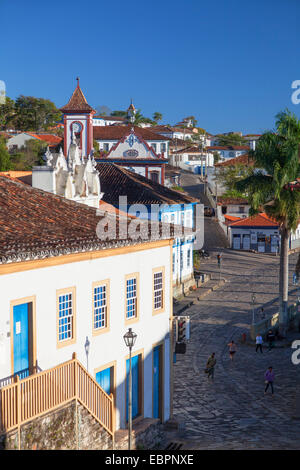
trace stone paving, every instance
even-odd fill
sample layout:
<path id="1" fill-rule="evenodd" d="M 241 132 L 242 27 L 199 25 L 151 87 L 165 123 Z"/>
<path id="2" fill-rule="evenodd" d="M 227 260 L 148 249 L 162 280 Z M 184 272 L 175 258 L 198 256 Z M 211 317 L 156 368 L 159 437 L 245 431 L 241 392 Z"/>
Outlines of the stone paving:
<path id="1" fill-rule="evenodd" d="M 256 352 L 253 345 L 240 343 L 242 332 L 249 332 L 252 316 L 251 293 L 255 292 L 257 300 L 256 309 L 263 305 L 267 314 L 278 311 L 278 274 L 279 258 L 270 255 L 236 252 L 224 249 L 221 275 L 227 282 L 193 305 L 184 313 L 191 316 L 191 338 L 185 355 L 177 355 L 177 360 L 174 366 L 174 419 L 179 422 L 179 432 L 175 435 L 170 435 L 170 439 L 182 442 L 185 449 L 300 449 L 300 419 L 295 419 L 296 409 L 296 390 L 300 383 L 300 366 L 293 365 L 291 361 L 291 347 L 277 347 L 268 353 L 265 347 L 263 354 Z M 269 393 L 264 397 L 264 372 L 271 364 L 275 370 L 274 397 Z M 216 353 L 217 362 L 214 381 L 208 380 L 204 372 L 207 359 L 212 352 Z M 211 274 L 212 279 L 220 279 L 215 254 L 203 264 L 203 270 Z M 233 363 L 229 357 L 227 345 L 232 338 L 236 341 L 238 348 Z M 297 255 L 290 255 L 290 277 L 291 279 Z M 291 285 L 290 301 L 295 300 L 297 293 L 295 287 Z M 294 333 L 293 338 L 300 338 L 300 333 Z"/>

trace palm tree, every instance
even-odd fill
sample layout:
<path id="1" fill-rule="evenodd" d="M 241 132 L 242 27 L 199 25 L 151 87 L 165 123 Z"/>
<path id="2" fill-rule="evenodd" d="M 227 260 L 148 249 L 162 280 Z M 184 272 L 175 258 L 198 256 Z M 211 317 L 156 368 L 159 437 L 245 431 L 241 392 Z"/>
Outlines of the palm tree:
<path id="1" fill-rule="evenodd" d="M 300 173 L 299 156 L 300 130 L 300 122 L 294 114 L 287 110 L 276 114 L 275 132 L 268 131 L 264 133 L 257 142 L 256 150 L 251 152 L 255 162 L 255 171 L 252 175 L 236 183 L 236 189 L 247 192 L 250 204 L 250 215 L 257 213 L 263 208 L 267 215 L 271 217 L 279 223 L 279 230 L 281 238 L 280 253 L 279 286 L 279 321 L 280 327 L 284 332 L 287 325 L 288 285 L 288 259 L 290 234 L 297 228 L 300 215 L 300 192 L 287 189 L 287 183 L 296 180 Z"/>
<path id="2" fill-rule="evenodd" d="M 162 115 L 161 113 L 157 112 L 156 111 L 153 115 L 153 119 L 157 125 L 158 121 L 161 121 L 163 116 Z"/>

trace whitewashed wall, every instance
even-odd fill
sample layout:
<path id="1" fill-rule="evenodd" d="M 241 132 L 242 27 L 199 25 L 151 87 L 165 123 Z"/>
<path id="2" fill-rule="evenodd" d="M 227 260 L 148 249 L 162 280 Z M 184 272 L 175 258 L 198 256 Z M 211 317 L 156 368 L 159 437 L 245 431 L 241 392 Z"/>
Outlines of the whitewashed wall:
<path id="1" fill-rule="evenodd" d="M 36 326 L 37 358 L 40 367 L 44 370 L 71 359 L 73 351 L 77 353 L 79 361 L 87 365 L 84 346 L 87 336 L 90 342 L 90 351 L 88 363 L 90 373 L 95 377 L 95 369 L 117 360 L 116 379 L 117 427 L 125 427 L 125 357 L 129 353 L 122 337 L 129 327 L 125 325 L 125 275 L 135 272 L 140 272 L 140 320 L 131 326 L 138 336 L 133 352 L 144 348 L 144 417 L 152 417 L 152 345 L 164 339 L 164 420 L 168 419 L 170 411 L 170 357 L 169 353 L 170 279 L 171 262 L 170 247 L 166 246 L 145 251 L 67 264 L 0 276 L 0 331 L 2 335 L 0 339 L 0 379 L 11 375 L 11 354 L 10 339 L 7 335 L 10 331 L 10 301 L 36 295 Z M 76 286 L 76 300 L 77 308 L 76 321 L 77 339 L 76 344 L 57 349 L 56 344 L 56 290 Z M 92 335 L 92 282 L 110 279 L 110 331 L 94 337 Z M 165 311 L 152 317 L 152 268 L 165 266 Z"/>

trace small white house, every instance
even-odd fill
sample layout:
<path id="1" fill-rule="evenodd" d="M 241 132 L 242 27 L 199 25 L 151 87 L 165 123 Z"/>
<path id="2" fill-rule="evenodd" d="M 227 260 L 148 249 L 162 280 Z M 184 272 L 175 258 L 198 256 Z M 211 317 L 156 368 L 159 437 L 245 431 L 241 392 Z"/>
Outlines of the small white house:
<path id="1" fill-rule="evenodd" d="M 93 116 L 93 126 L 102 126 L 119 125 L 125 123 L 126 123 L 125 118 L 118 116 L 102 116 L 97 115 Z"/>
<path id="2" fill-rule="evenodd" d="M 237 146 L 239 145 L 227 146 L 213 145 L 205 148 L 205 150 L 211 153 L 213 153 L 217 152 L 220 156 L 221 159 L 224 160 L 235 158 L 247 153 L 249 150 L 251 148 L 245 145 Z"/>
<path id="3" fill-rule="evenodd" d="M 52 134 L 38 134 L 30 132 L 23 132 L 10 136 L 7 140 L 7 147 L 9 151 L 15 151 L 25 147 L 27 141 L 34 140 L 42 142 L 40 143 L 45 143 L 48 147 L 53 148 L 57 147 L 62 141 L 62 138 Z"/>
<path id="4" fill-rule="evenodd" d="M 174 150 L 170 156 L 169 160 L 171 165 L 175 166 L 194 173 L 202 175 L 202 176 L 207 175 L 208 167 L 213 167 L 214 162 L 213 159 L 213 154 L 208 152 L 204 152 L 196 146 L 189 146 L 185 148 L 178 150 Z"/>

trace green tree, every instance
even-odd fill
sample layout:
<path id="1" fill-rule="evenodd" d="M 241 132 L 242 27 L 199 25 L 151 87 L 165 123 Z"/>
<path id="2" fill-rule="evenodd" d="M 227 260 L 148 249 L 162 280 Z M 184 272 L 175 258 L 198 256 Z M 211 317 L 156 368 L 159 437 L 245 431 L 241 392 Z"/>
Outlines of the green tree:
<path id="1" fill-rule="evenodd" d="M 236 186 L 236 182 L 243 180 L 253 174 L 254 170 L 252 166 L 246 165 L 242 163 L 237 164 L 228 166 L 224 166 L 216 167 L 216 179 L 218 183 L 226 189 L 227 195 L 232 194 L 235 192 L 240 196 L 245 196 L 245 193 L 241 192 L 237 193 Z"/>
<path id="2" fill-rule="evenodd" d="M 216 136 L 218 140 L 218 145 L 223 146 L 228 146 L 239 145 L 237 146 L 244 145 L 249 145 L 244 141 L 243 137 L 238 134 L 232 133 L 228 135 L 224 135 L 220 134 Z"/>
<path id="3" fill-rule="evenodd" d="M 151 119 L 146 117 L 142 115 L 141 110 L 137 110 L 134 117 L 135 117 L 133 125 L 138 126 L 143 123 L 148 123 L 153 125 L 154 123 Z"/>
<path id="4" fill-rule="evenodd" d="M 214 165 L 220 161 L 221 157 L 219 153 L 220 152 L 214 151 L 216 152 L 213 152 Z"/>
<path id="5" fill-rule="evenodd" d="M 278 221 L 281 239 L 279 281 L 279 320 L 281 328 L 285 329 L 288 320 L 287 315 L 288 294 L 289 238 L 292 231 L 296 230 L 300 215 L 300 192 L 287 189 L 287 183 L 296 180 L 300 173 L 299 161 L 300 123 L 297 117 L 288 110 L 276 114 L 275 132 L 265 132 L 257 142 L 256 149 L 253 153 L 256 169 L 255 173 L 236 184 L 237 190 L 246 191 L 251 205 L 250 215 L 257 213 L 262 207 L 267 215 Z"/>
<path id="6" fill-rule="evenodd" d="M 52 101 L 46 99 L 29 96 L 20 95 L 15 102 L 15 109 L 16 113 L 15 120 L 15 124 L 18 129 L 24 131 L 30 131 L 39 132 L 55 125 L 61 118 L 61 113 Z"/>
<path id="7" fill-rule="evenodd" d="M 26 142 L 25 146 L 21 148 L 18 152 L 11 153 L 10 158 L 11 156 L 12 169 L 17 170 L 31 170 L 33 166 L 37 166 L 44 165 L 43 156 L 45 152 L 47 147 L 47 143 L 39 141 L 40 140 L 31 139 Z"/>
<path id="8" fill-rule="evenodd" d="M 7 171 L 11 169 L 11 160 L 9 152 L 7 150 L 6 146 L 6 142 L 4 138 L 2 137 L 0 137 L 0 171 Z"/>
<path id="9" fill-rule="evenodd" d="M 0 104 L 0 129 L 7 129 L 9 126 L 14 127 L 15 109 L 15 102 L 11 98 L 7 97 L 6 96 L 4 104 Z"/>
<path id="10" fill-rule="evenodd" d="M 153 120 L 157 125 L 158 121 L 161 121 L 163 117 L 163 115 L 161 113 L 157 112 L 156 111 L 153 115 Z"/>
<path id="11" fill-rule="evenodd" d="M 110 115 L 113 116 L 122 117 L 127 118 L 127 111 L 115 110 L 116 111 L 112 111 Z"/>

